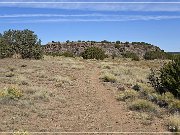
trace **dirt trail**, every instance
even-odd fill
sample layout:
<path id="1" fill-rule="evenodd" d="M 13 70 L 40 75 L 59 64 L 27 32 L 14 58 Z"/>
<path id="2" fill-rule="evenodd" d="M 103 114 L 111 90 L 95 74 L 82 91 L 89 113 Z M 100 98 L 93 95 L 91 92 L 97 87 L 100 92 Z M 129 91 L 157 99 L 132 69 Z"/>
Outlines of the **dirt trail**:
<path id="1" fill-rule="evenodd" d="M 89 103 L 91 103 L 101 109 L 97 110 L 96 115 L 93 115 L 93 117 L 98 119 L 99 117 L 99 121 L 95 121 L 94 125 L 99 128 L 99 131 L 116 132 L 152 132 L 152 131 L 156 132 L 160 131 L 164 131 L 163 127 L 163 123 L 160 123 L 163 121 L 157 120 L 154 121 L 158 123 L 154 123 L 150 125 L 146 125 L 142 124 L 142 121 L 138 119 L 135 119 L 134 112 L 128 110 L 127 107 L 124 102 L 118 102 L 115 98 L 115 92 L 114 88 L 110 86 L 104 86 L 102 82 L 101 83 L 99 78 L 100 76 L 100 70 L 97 65 L 93 64 L 87 64 L 86 67 L 86 71 L 84 71 L 78 74 L 79 75 L 78 79 L 79 77 L 78 83 L 82 86 L 87 86 L 87 90 L 83 91 L 89 93 L 88 98 L 84 99 L 87 101 L 94 101 Z M 86 112 L 91 116 L 92 116 L 92 112 Z M 87 74 L 86 78 L 82 77 L 85 76 L 83 74 Z M 91 131 L 98 131 L 95 129 Z"/>

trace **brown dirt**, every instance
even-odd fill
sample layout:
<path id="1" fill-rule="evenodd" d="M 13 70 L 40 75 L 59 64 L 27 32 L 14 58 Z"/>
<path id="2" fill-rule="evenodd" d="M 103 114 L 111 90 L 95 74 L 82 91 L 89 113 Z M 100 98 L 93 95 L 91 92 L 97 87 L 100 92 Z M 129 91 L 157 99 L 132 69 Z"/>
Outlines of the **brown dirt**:
<path id="1" fill-rule="evenodd" d="M 24 97 L 18 101 L 0 102 L 0 131 L 3 132 L 19 131 L 38 132 L 96 132 L 96 134 L 103 132 L 109 134 L 106 132 L 163 132 L 167 131 L 166 126 L 163 119 L 159 118 L 155 118 L 150 124 L 144 124 L 141 119 L 136 118 L 136 112 L 129 111 L 125 102 L 117 101 L 115 98 L 116 89 L 110 85 L 103 83 L 99 78 L 100 74 L 100 70 L 96 62 L 92 62 L 82 61 L 76 65 L 82 64 L 85 67 L 81 69 L 71 69 L 72 63 L 66 63 L 65 67 L 62 60 L 45 60 L 39 61 L 31 60 L 9 59 L 4 59 L 0 61 L 0 67 L 1 71 L 0 78 L 0 87 L 1 89 L 12 85 L 12 83 L 16 84 L 24 93 Z M 15 76 L 22 75 L 28 79 L 28 85 L 22 85 L 17 82 L 13 82 L 13 77 L 8 80 L 3 75 L 9 72 L 7 67 L 15 67 Z M 68 84 L 64 83 L 61 87 L 54 85 L 58 82 L 50 79 L 56 75 L 67 76 L 71 78 L 73 84 Z M 32 93 L 36 92 L 41 89 L 47 92 L 48 96 L 47 98 L 33 98 Z M 40 72 L 44 71 L 43 76 L 37 76 L 38 71 Z M 28 65 L 25 68 L 20 66 L 24 64 Z M 36 86 L 39 89 L 35 89 Z"/>

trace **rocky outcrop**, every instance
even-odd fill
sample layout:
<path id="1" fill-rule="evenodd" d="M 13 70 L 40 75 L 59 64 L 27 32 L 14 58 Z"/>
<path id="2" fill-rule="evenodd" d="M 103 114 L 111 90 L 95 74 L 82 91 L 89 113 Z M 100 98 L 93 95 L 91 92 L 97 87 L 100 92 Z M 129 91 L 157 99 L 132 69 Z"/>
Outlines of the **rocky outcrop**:
<path id="1" fill-rule="evenodd" d="M 161 49 L 159 47 L 149 44 L 143 42 L 125 43 L 120 43 L 118 44 L 114 42 L 105 42 L 107 43 L 101 42 L 92 42 L 88 41 L 90 42 L 51 42 L 44 46 L 43 45 L 43 49 L 45 53 L 56 52 L 62 53 L 67 51 L 72 53 L 76 55 L 80 55 L 87 47 L 91 47 L 93 46 L 102 48 L 105 52 L 106 54 L 110 56 L 114 54 L 118 56 L 119 56 L 123 53 L 127 52 L 131 52 L 135 53 L 141 58 L 143 57 L 146 52 L 151 51 L 161 51 Z"/>

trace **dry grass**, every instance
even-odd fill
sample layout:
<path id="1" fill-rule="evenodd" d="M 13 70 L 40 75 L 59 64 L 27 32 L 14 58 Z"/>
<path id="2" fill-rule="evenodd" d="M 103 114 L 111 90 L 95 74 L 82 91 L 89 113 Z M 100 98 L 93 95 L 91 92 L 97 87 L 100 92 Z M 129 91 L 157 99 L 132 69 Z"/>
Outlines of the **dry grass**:
<path id="1" fill-rule="evenodd" d="M 77 69 L 75 70 L 83 69 L 86 67 L 83 65 L 75 64 L 70 67 L 73 69 Z"/>
<path id="2" fill-rule="evenodd" d="M 62 76 L 58 75 L 50 79 L 51 80 L 58 82 L 56 83 L 68 84 L 72 84 L 72 82 L 70 78 L 71 77 L 66 76 Z"/>
<path id="3" fill-rule="evenodd" d="M 120 93 L 119 95 L 118 93 L 117 100 L 124 101 L 128 99 L 132 100 L 136 99 L 139 95 L 137 91 L 130 89 L 129 90 L 125 90 L 125 91 Z"/>
<path id="4" fill-rule="evenodd" d="M 32 97 L 34 100 L 45 101 L 49 101 L 49 93 L 47 91 L 39 90 L 41 91 L 36 91 L 32 96 Z"/>
<path id="5" fill-rule="evenodd" d="M 142 120 L 143 121 L 152 120 L 153 119 L 152 115 L 149 114 L 144 112 L 140 112 L 142 113 L 137 113 L 136 117 Z"/>
<path id="6" fill-rule="evenodd" d="M 44 60 L 47 62 L 51 61 L 53 64 L 54 62 L 59 64 L 62 66 L 60 67 L 71 69 L 76 69 L 76 70 L 80 69 L 84 69 L 85 67 L 83 64 L 83 59 L 77 57 L 75 58 L 60 56 L 59 57 L 45 56 Z"/>
<path id="7" fill-rule="evenodd" d="M 25 69 L 19 69 L 19 71 L 18 72 L 22 74 L 31 74 L 36 72 L 36 70 L 32 68 L 27 68 Z"/>
<path id="8" fill-rule="evenodd" d="M 173 99 L 173 101 L 172 99 L 170 103 L 169 101 L 169 110 L 172 112 L 180 112 L 180 100 L 176 99 Z"/>
<path id="9" fill-rule="evenodd" d="M 175 132 L 180 132 L 180 115 L 176 114 L 176 115 L 171 116 L 168 118 L 169 120 L 168 124 L 169 128 L 170 131 Z"/>
<path id="10" fill-rule="evenodd" d="M 31 81 L 26 77 L 24 76 L 26 75 L 23 75 L 19 74 L 14 80 L 20 85 L 30 85 L 31 83 Z"/>
<path id="11" fill-rule="evenodd" d="M 121 83 L 131 84 L 134 85 L 138 82 L 145 82 L 148 80 L 146 79 L 148 74 L 149 74 L 149 69 L 144 69 L 137 67 L 131 67 L 119 66 L 112 69 L 114 70 L 111 71 L 114 75 L 119 77 L 120 78 L 119 81 Z"/>
<path id="12" fill-rule="evenodd" d="M 132 110 L 142 111 L 149 112 L 156 112 L 157 110 L 157 106 L 151 102 L 146 100 L 140 99 L 136 99 L 138 100 L 134 100 L 131 104 L 130 102 L 129 108 Z"/>
<path id="13" fill-rule="evenodd" d="M 46 76 L 47 72 L 43 70 L 41 70 L 36 72 L 37 76 L 37 77 L 42 78 L 49 78 Z"/>
<path id="14" fill-rule="evenodd" d="M 150 68 L 143 63 L 140 61 L 139 63 L 142 63 L 142 65 L 138 64 L 137 64 L 138 62 L 131 61 L 127 61 L 120 59 L 119 61 L 114 61 L 112 62 L 108 61 L 104 61 L 100 63 L 100 68 L 102 69 L 101 73 L 103 74 L 108 72 L 110 74 L 114 75 L 118 83 L 128 85 L 134 85 L 138 83 L 146 83 L 148 81 L 147 78 L 147 77 L 150 72 Z M 143 65 L 144 64 L 144 67 Z"/>
<path id="15" fill-rule="evenodd" d="M 105 82 L 110 82 L 115 83 L 117 80 L 117 78 L 112 74 L 108 72 L 104 72 L 103 76 L 102 74 L 100 78 Z"/>

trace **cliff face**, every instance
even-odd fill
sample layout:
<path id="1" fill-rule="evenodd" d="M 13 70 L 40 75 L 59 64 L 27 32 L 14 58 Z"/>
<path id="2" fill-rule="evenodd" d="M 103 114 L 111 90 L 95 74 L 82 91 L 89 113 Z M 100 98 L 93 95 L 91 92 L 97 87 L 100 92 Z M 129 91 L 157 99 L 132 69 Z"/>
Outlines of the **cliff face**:
<path id="1" fill-rule="evenodd" d="M 87 47 L 91 47 L 93 46 L 102 48 L 105 52 L 106 54 L 111 56 L 111 55 L 115 54 L 118 56 L 119 56 L 123 53 L 127 52 L 131 52 L 135 53 L 141 58 L 143 57 L 146 52 L 151 51 L 160 51 L 162 50 L 158 47 L 153 45 L 148 44 L 144 45 L 140 43 L 123 43 L 117 44 L 113 42 L 108 43 L 94 42 L 73 42 L 65 43 L 55 42 L 51 42 L 44 46 L 43 45 L 44 52 L 48 53 L 51 52 L 60 52 L 60 53 L 68 51 L 69 52 L 71 52 L 76 55 L 80 55 Z"/>

